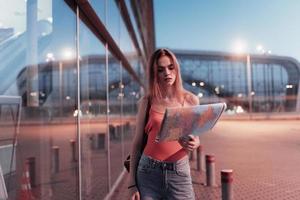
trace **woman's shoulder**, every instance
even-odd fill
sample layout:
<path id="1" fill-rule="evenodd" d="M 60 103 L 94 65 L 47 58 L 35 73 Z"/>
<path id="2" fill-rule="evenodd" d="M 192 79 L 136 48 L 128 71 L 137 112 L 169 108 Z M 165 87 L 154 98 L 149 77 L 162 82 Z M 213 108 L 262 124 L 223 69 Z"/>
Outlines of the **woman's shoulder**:
<path id="1" fill-rule="evenodd" d="M 199 99 L 197 96 L 190 92 L 185 90 L 184 92 L 184 96 L 185 102 L 186 102 L 190 105 L 196 105 L 200 104 Z"/>
<path id="2" fill-rule="evenodd" d="M 150 99 L 151 98 L 147 95 L 142 96 L 138 101 L 138 105 L 139 104 L 142 105 L 140 104 L 144 105 L 148 104 L 148 102 Z"/>
<path id="3" fill-rule="evenodd" d="M 148 107 L 149 109 L 149 102 L 148 104 L 149 99 L 148 96 L 143 96 L 137 101 L 138 109 L 138 113 L 145 113 L 147 109 Z"/>

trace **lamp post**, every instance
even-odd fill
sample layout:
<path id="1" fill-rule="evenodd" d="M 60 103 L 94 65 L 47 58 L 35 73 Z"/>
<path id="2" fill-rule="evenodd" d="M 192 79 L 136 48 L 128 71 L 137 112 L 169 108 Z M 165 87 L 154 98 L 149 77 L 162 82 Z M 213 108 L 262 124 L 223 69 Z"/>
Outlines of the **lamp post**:
<path id="1" fill-rule="evenodd" d="M 248 103 L 249 107 L 250 119 L 252 119 L 252 78 L 251 63 L 250 54 L 247 54 L 246 59 L 247 75 L 248 95 Z"/>
<path id="2" fill-rule="evenodd" d="M 249 110 L 250 120 L 252 117 L 252 78 L 251 65 L 251 61 L 250 54 L 248 53 L 246 53 L 246 66 L 247 81 L 247 85 L 248 91 L 247 89 L 248 96 L 248 100 Z M 234 44 L 234 51 L 238 54 L 240 54 L 245 55 L 246 50 L 247 42 L 241 39 L 237 39 Z M 262 49 L 262 47 L 260 44 L 257 48 L 258 50 Z"/>

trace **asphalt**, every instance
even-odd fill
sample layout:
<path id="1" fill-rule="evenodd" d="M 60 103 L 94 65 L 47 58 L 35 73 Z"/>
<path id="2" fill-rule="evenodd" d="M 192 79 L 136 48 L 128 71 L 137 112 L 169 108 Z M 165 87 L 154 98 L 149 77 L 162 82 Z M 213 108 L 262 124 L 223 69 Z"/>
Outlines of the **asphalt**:
<path id="1" fill-rule="evenodd" d="M 221 199 L 221 188 L 220 171 L 224 169 L 233 169 L 233 194 L 235 200 L 300 200 L 300 120 L 270 120 L 248 121 L 249 120 L 239 121 L 232 120 L 230 121 L 220 121 L 213 130 L 201 136 L 200 137 L 203 150 L 203 155 L 215 155 L 215 169 L 216 187 L 210 187 L 206 186 L 206 175 L 205 171 L 198 171 L 196 168 L 196 161 L 195 159 L 190 162 L 194 188 L 196 199 L 203 200 L 214 200 Z M 127 188 L 127 174 L 126 174 L 110 199 L 130 199 Z"/>

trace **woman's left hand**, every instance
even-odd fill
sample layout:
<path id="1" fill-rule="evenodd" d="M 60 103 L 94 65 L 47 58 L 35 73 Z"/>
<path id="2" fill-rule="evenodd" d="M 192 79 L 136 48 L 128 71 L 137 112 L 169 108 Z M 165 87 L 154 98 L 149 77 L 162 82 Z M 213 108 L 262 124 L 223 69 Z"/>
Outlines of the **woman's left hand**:
<path id="1" fill-rule="evenodd" d="M 191 135 L 192 134 L 184 136 L 183 136 L 178 139 L 179 144 L 186 150 L 191 151 L 192 151 L 200 146 L 200 141 L 199 136 Z"/>

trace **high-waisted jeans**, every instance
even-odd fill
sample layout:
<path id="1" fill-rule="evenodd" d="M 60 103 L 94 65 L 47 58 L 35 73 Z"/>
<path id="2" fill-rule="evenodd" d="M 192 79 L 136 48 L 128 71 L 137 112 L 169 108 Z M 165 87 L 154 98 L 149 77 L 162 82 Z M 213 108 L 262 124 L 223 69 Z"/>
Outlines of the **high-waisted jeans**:
<path id="1" fill-rule="evenodd" d="M 137 175 L 137 181 L 138 187 L 142 200 L 158 200 L 162 199 L 183 200 L 194 200 L 195 197 L 192 185 L 192 178 L 191 180 L 189 161 L 187 156 L 178 161 L 172 163 L 155 160 L 145 155 L 142 155 L 138 166 Z"/>

